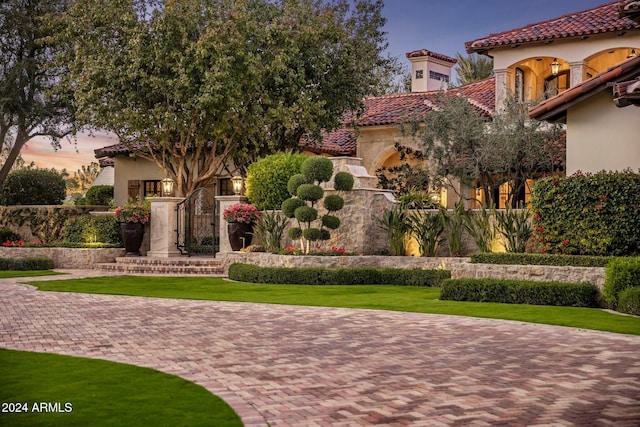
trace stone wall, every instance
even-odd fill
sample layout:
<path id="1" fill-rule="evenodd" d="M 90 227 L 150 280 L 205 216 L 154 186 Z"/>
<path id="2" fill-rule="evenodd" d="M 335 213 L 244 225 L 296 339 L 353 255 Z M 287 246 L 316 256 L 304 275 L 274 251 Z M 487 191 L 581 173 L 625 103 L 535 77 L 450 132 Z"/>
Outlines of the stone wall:
<path id="1" fill-rule="evenodd" d="M 122 248 L 61 248 L 57 247 L 53 248 L 38 247 L 30 248 L 14 248 L 0 247 L 0 257 L 13 259 L 36 258 L 49 258 L 53 260 L 55 268 L 68 269 L 92 269 L 96 263 L 100 263 L 115 262 L 116 257 L 122 257 L 126 251 Z"/>
<path id="2" fill-rule="evenodd" d="M 223 261 L 226 273 L 230 264 L 237 263 L 243 263 L 266 267 L 285 267 L 289 268 L 310 267 L 354 267 L 422 269 L 446 269 L 452 271 L 452 278 L 487 278 L 540 281 L 556 281 L 570 283 L 576 283 L 585 282 L 595 284 L 602 292 L 605 276 L 604 267 L 583 267 L 477 264 L 470 263 L 468 258 L 434 257 L 353 256 L 300 256 L 278 255 L 263 253 L 225 253 L 217 255 L 219 259 Z"/>

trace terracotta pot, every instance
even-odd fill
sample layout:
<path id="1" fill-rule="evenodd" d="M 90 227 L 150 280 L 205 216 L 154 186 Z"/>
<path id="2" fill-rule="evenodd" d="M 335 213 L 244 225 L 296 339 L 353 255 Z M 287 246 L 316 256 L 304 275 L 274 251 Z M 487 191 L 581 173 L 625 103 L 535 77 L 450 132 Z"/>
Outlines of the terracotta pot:
<path id="1" fill-rule="evenodd" d="M 229 239 L 230 244 L 233 251 L 238 251 L 245 247 L 250 246 L 253 234 L 253 228 L 252 224 L 242 223 L 236 223 L 228 223 L 227 228 Z"/>
<path id="2" fill-rule="evenodd" d="M 144 225 L 140 223 L 121 223 L 121 235 L 125 248 L 126 252 L 125 256 L 140 256 L 140 248 L 143 240 L 144 234 Z"/>

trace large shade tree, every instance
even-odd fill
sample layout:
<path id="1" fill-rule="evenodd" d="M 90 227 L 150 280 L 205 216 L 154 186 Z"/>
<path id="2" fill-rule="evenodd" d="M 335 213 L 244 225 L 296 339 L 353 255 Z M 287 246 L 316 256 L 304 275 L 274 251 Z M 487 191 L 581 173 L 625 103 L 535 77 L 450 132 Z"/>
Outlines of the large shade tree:
<path id="1" fill-rule="evenodd" d="M 5 0 L 0 3 L 0 140 L 2 144 L 2 151 L 0 173 L 0 187 L 16 162 L 20 163 L 20 152 L 26 143 L 37 137 L 49 138 L 54 148 L 59 148 L 60 140 L 74 131 L 74 116 L 69 92 L 63 84 L 60 77 L 66 72 L 66 67 L 55 64 L 55 57 L 61 47 L 50 37 L 61 29 L 55 25 L 56 21 L 48 18 L 64 10 L 64 0 Z"/>
<path id="2" fill-rule="evenodd" d="M 386 47 L 381 1 L 261 0 L 178 0 L 154 1 L 132 0 L 75 0 L 69 11 L 67 31 L 63 36 L 75 50 L 70 65 L 79 118 L 85 123 L 115 132 L 123 143 L 131 145 L 138 155 L 155 163 L 177 182 L 177 194 L 184 195 L 196 188 L 207 185 L 216 174 L 233 160 L 236 166 L 245 166 L 250 160 L 269 152 L 297 146 L 301 136 L 320 136 L 320 130 L 338 127 L 343 111 L 360 108 L 362 97 L 380 87 L 381 69 L 393 64 L 381 54 Z"/>

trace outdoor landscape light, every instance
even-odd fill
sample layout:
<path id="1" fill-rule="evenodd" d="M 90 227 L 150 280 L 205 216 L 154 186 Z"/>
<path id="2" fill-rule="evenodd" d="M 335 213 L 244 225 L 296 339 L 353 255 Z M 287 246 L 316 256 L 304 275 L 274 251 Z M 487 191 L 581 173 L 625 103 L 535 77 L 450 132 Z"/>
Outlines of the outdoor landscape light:
<path id="1" fill-rule="evenodd" d="M 554 58 L 554 59 L 550 66 L 551 66 L 552 75 L 558 75 L 560 64 L 557 60 L 557 58 Z"/>
<path id="2" fill-rule="evenodd" d="M 171 178 L 167 177 L 162 180 L 161 181 L 162 189 L 162 193 L 163 197 L 169 197 L 173 195 L 173 192 L 175 183 Z"/>
<path id="3" fill-rule="evenodd" d="M 243 183 L 243 179 L 241 176 L 237 175 L 233 176 L 231 180 L 232 180 L 233 190 L 235 194 L 236 195 L 240 195 L 242 191 Z"/>

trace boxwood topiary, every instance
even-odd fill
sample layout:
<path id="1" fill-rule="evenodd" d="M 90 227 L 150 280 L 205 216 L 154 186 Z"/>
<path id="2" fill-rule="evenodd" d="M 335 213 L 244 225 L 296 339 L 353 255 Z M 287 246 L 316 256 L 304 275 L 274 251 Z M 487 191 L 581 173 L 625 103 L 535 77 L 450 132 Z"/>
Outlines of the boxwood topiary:
<path id="1" fill-rule="evenodd" d="M 302 223 L 306 223 L 307 224 L 311 222 L 316 220 L 318 216 L 317 210 L 308 206 L 301 206 L 295 210 L 295 218 Z"/>
<path id="2" fill-rule="evenodd" d="M 324 190 L 320 186 L 313 184 L 303 184 L 298 187 L 296 192 L 297 196 L 301 199 L 307 201 L 314 202 L 320 200 L 324 194 Z"/>
<path id="3" fill-rule="evenodd" d="M 327 195 L 323 201 L 323 205 L 328 211 L 333 212 L 341 210 L 344 206 L 344 199 L 337 195 Z"/>
<path id="4" fill-rule="evenodd" d="M 305 176 L 301 174 L 294 174 L 288 181 L 287 188 L 289 193 L 294 196 L 297 196 L 297 189 L 303 184 L 307 184 L 309 183 Z"/>
<path id="5" fill-rule="evenodd" d="M 310 157 L 303 162 L 300 168 L 302 175 L 304 175 L 308 181 L 321 183 L 322 182 L 326 182 L 330 180 L 333 173 L 333 163 L 330 159 L 320 156 L 315 157 Z"/>
<path id="6" fill-rule="evenodd" d="M 334 189 L 338 191 L 352 191 L 354 184 L 354 179 L 353 175 L 347 172 L 338 172 L 334 178 Z"/>
<path id="7" fill-rule="evenodd" d="M 97 185 L 90 188 L 89 189 L 86 194 L 85 204 L 89 205 L 106 206 L 110 205 L 112 203 L 114 196 L 114 187 L 111 185 Z"/>
<path id="8" fill-rule="evenodd" d="M 329 229 L 335 230 L 339 227 L 341 222 L 339 218 L 335 216 L 331 215 L 324 215 L 322 218 L 322 224 Z"/>
<path id="9" fill-rule="evenodd" d="M 303 206 L 306 206 L 306 204 L 303 200 L 296 198 L 292 198 L 284 201 L 281 206 L 284 215 L 289 218 L 294 218 L 296 209 Z"/>

